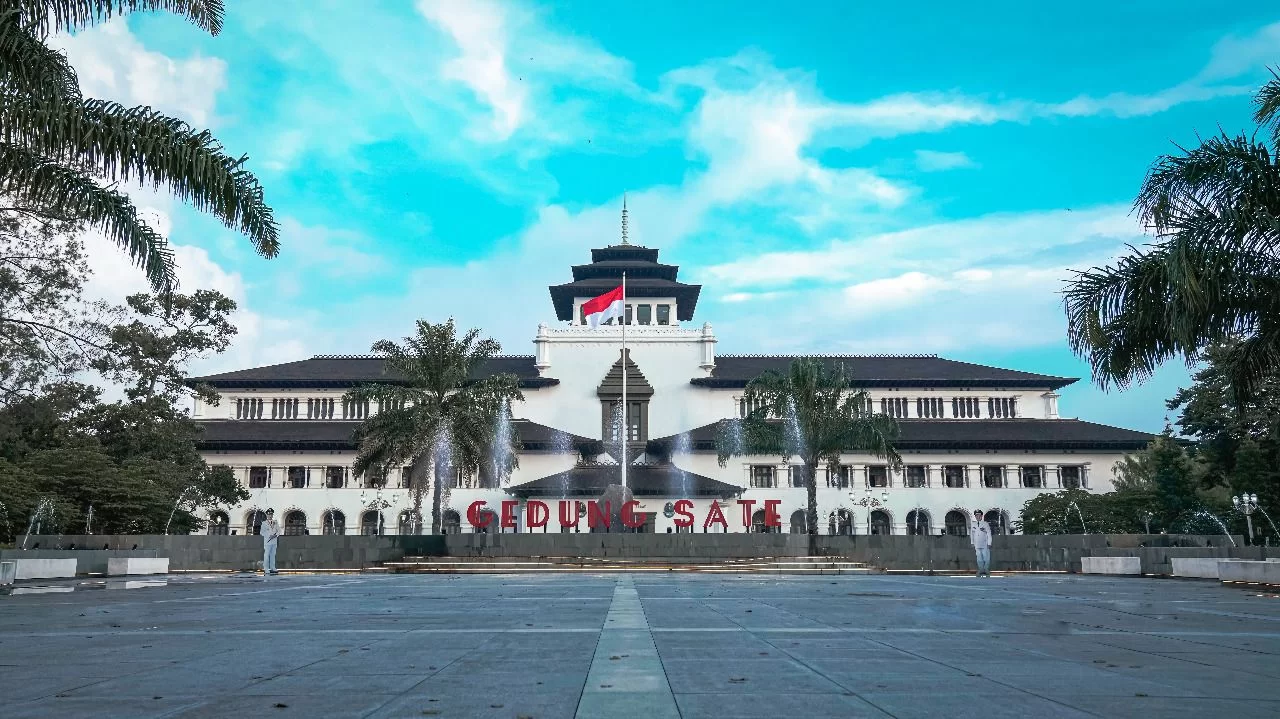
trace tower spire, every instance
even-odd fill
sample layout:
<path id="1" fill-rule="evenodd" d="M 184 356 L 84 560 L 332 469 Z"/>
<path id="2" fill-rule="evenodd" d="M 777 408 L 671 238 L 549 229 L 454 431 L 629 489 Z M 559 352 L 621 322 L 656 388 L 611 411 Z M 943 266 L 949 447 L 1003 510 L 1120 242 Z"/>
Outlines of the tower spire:
<path id="1" fill-rule="evenodd" d="M 624 191 L 623 206 L 621 216 L 621 241 L 622 245 L 629 245 L 628 212 L 626 194 Z"/>

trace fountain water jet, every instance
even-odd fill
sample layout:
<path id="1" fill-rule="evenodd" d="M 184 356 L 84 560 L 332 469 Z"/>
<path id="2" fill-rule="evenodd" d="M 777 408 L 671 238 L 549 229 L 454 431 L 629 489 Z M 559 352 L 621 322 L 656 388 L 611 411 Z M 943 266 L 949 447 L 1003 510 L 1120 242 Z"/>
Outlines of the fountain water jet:
<path id="1" fill-rule="evenodd" d="M 786 449 L 792 456 L 803 457 L 805 449 L 805 439 L 799 421 L 794 399 L 788 396 L 787 401 L 786 415 L 784 419 L 784 425 L 786 429 Z"/>
<path id="2" fill-rule="evenodd" d="M 674 443 L 671 452 L 672 466 L 676 466 L 674 461 L 676 457 L 687 458 L 692 452 L 692 446 L 690 437 L 687 432 L 683 432 L 675 436 Z M 689 498 L 690 489 L 689 484 L 689 473 L 679 467 L 675 467 L 679 473 L 680 483 L 680 494 L 681 498 Z"/>
<path id="3" fill-rule="evenodd" d="M 28 540 L 34 529 L 38 532 L 40 525 L 40 520 L 42 516 L 51 521 L 54 519 L 52 500 L 46 497 L 39 500 L 29 522 L 27 530 L 23 540 L 21 548 L 25 550 L 27 545 Z"/>
<path id="4" fill-rule="evenodd" d="M 512 427 L 510 407 L 509 402 L 504 402 L 495 418 L 494 440 L 491 447 L 490 462 L 495 483 L 499 486 L 509 481 L 512 455 L 512 445 L 515 439 Z"/>
<path id="5" fill-rule="evenodd" d="M 169 534 L 170 525 L 180 505 L 188 493 L 196 491 L 195 486 L 186 486 L 180 493 L 174 505 L 165 527 L 164 534 Z"/>
<path id="6" fill-rule="evenodd" d="M 1072 501 L 1068 503 L 1068 510 L 1074 508 L 1082 526 L 1083 533 L 1088 534 L 1087 526 L 1084 521 L 1082 513 L 1076 502 Z M 1069 510 L 1068 512 L 1068 518 L 1069 516 Z"/>
<path id="7" fill-rule="evenodd" d="M 1272 521 L 1265 509 L 1259 504 L 1257 507 L 1263 514 L 1272 530 L 1274 536 L 1280 537 L 1280 532 L 1278 532 L 1275 525 Z"/>
<path id="8" fill-rule="evenodd" d="M 1204 509 L 1196 511 L 1192 516 L 1193 518 L 1200 517 L 1206 517 L 1210 519 L 1218 525 L 1233 547 L 1237 546 L 1227 527 L 1220 518 Z"/>

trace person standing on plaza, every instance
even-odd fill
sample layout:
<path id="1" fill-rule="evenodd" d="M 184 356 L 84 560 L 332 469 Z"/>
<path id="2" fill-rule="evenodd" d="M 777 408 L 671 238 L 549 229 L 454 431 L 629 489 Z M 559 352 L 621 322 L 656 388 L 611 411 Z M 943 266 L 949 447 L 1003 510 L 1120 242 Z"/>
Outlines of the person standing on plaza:
<path id="1" fill-rule="evenodd" d="M 990 551 L 992 540 L 992 533 L 989 523 L 985 521 L 981 510 L 975 510 L 969 533 L 973 548 L 974 546 L 977 563 L 977 576 L 985 576 L 990 577 L 989 567 L 990 563 Z"/>
<path id="2" fill-rule="evenodd" d="M 263 563 L 264 575 L 277 575 L 276 559 L 278 540 L 280 533 L 280 525 L 274 518 L 274 510 L 268 509 L 266 513 L 266 520 L 261 523 L 260 532 L 264 541 L 264 559 Z"/>

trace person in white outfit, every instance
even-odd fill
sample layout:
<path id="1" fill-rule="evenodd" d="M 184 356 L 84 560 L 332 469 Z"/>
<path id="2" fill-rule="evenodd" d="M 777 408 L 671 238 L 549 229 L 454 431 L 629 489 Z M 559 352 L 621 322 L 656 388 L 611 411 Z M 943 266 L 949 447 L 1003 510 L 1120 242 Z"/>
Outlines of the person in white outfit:
<path id="1" fill-rule="evenodd" d="M 992 541 L 992 533 L 989 523 L 985 521 L 981 510 L 974 510 L 974 518 L 969 531 L 972 546 L 975 550 L 977 565 L 977 576 L 990 576 L 989 568 L 990 560 L 990 549 Z"/>
<path id="2" fill-rule="evenodd" d="M 268 509 L 266 513 L 266 520 L 260 524 L 260 532 L 264 541 L 264 559 L 263 563 L 264 575 L 277 575 L 276 558 L 278 539 L 280 532 L 280 525 L 274 518 L 274 510 Z"/>

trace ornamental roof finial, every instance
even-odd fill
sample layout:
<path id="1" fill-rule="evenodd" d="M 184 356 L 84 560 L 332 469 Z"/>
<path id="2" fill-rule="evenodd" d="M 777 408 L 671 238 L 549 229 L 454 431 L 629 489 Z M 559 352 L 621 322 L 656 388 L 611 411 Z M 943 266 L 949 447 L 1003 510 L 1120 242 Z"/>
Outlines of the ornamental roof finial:
<path id="1" fill-rule="evenodd" d="M 629 245 L 628 213 L 626 195 L 624 191 L 623 206 L 621 216 L 621 241 L 622 245 Z"/>

